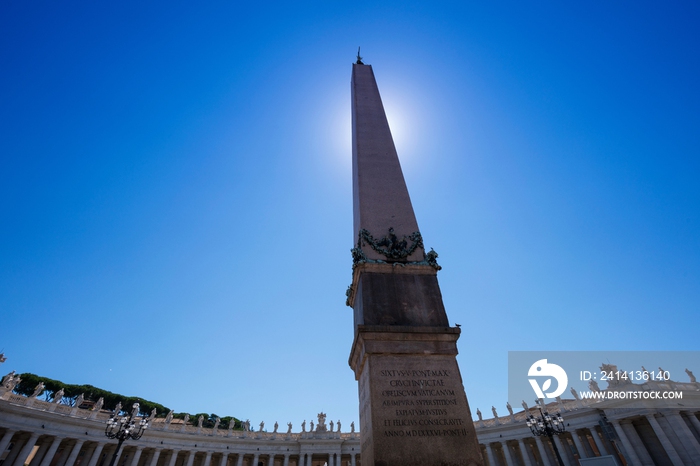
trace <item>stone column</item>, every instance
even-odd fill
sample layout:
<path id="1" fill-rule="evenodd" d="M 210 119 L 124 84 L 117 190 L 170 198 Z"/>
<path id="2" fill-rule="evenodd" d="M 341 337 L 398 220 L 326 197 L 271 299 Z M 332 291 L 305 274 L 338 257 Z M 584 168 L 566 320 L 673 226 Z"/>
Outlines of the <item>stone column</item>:
<path id="1" fill-rule="evenodd" d="M 289 462 L 290 454 L 288 454 L 288 453 L 284 455 L 283 466 L 289 466 Z"/>
<path id="2" fill-rule="evenodd" d="M 181 451 L 173 449 L 172 452 L 171 456 L 169 460 L 168 466 L 175 466 L 179 452 Z"/>
<path id="3" fill-rule="evenodd" d="M 568 450 L 568 445 L 566 446 L 567 448 L 565 449 L 563 444 L 559 436 L 554 434 L 553 439 L 553 440 L 555 444 L 558 449 L 560 455 L 565 466 L 571 466 L 567 452 Z"/>
<path id="4" fill-rule="evenodd" d="M 633 465 L 642 464 L 640 459 L 626 434 L 622 425 L 620 421 L 616 420 L 612 420 L 611 422 L 615 428 L 616 431 L 625 449 L 628 462 Z"/>
<path id="5" fill-rule="evenodd" d="M 188 465 L 186 466 L 192 466 L 195 458 L 196 452 L 197 451 L 190 450 L 189 453 L 188 459 L 186 464 Z"/>
<path id="6" fill-rule="evenodd" d="M 150 461 L 150 466 L 157 466 L 158 461 L 161 453 L 161 449 L 155 449 L 155 450 L 152 457 Z M 90 466 L 92 465 L 87 465 Z"/>
<path id="7" fill-rule="evenodd" d="M 653 413 L 651 414 L 647 414 L 646 417 L 649 422 L 662 445 L 664 449 L 668 455 L 671 461 L 674 466 L 683 466 L 683 462 L 663 430 L 656 419 Z"/>
<path id="8" fill-rule="evenodd" d="M 548 453 L 545 445 L 544 445 L 540 436 L 535 436 L 535 440 L 544 466 L 552 466 L 549 460 Z"/>
<path id="9" fill-rule="evenodd" d="M 690 419 L 691 423 L 699 434 L 700 434 L 700 422 L 694 412 L 687 412 L 688 418 Z M 2 452 L 1 448 L 0 452 Z"/>
<path id="10" fill-rule="evenodd" d="M 259 453 L 255 453 L 253 459 L 252 466 L 258 466 L 259 458 Z M 190 464 L 189 466 L 191 466 Z"/>
<path id="11" fill-rule="evenodd" d="M 489 466 L 497 466 L 497 464 L 495 461 L 495 459 L 493 451 L 492 445 L 488 443 L 486 444 L 485 444 L 487 455 Z"/>
<path id="12" fill-rule="evenodd" d="M 104 449 L 105 443 L 103 442 L 99 442 L 96 446 L 87 465 L 88 466 L 96 466 L 97 463 L 102 453 L 103 447 Z"/>
<path id="13" fill-rule="evenodd" d="M 11 450 L 9 450 L 3 464 L 8 465 L 12 465 L 17 458 L 18 458 L 21 451 L 28 440 L 28 436 L 21 433 L 15 437 Z"/>
<path id="14" fill-rule="evenodd" d="M 588 456 L 583 444 L 581 442 L 580 438 L 579 438 L 577 430 L 572 430 L 571 433 L 572 438 L 577 449 L 579 454 L 579 458 L 584 459 L 582 458 L 587 458 Z"/>
<path id="15" fill-rule="evenodd" d="M 77 440 L 76 443 L 71 451 L 70 455 L 66 461 L 65 466 L 73 466 L 83 445 L 85 441 L 86 440 Z"/>
<path id="16" fill-rule="evenodd" d="M 30 437 L 26 442 L 14 461 L 13 466 L 22 466 L 28 457 L 36 443 L 36 442 L 41 434 L 39 433 L 32 433 Z"/>
<path id="17" fill-rule="evenodd" d="M 694 464 L 700 464 L 700 445 L 694 435 L 681 415 L 679 411 L 675 411 L 665 416 L 669 423 L 683 445 L 687 445 L 691 448 L 686 448 L 686 449 Z"/>
<path id="18" fill-rule="evenodd" d="M 591 435 L 598 449 L 601 456 L 603 456 L 607 455 L 607 451 L 603 442 L 596 430 L 595 427 L 591 427 L 593 428 L 590 428 Z"/>
<path id="19" fill-rule="evenodd" d="M 124 448 L 121 448 L 117 453 L 117 449 L 118 445 L 114 443 L 114 449 L 109 453 L 110 461 L 111 462 L 112 461 L 112 457 L 114 457 L 114 466 L 118 466 L 119 464 L 120 459 L 124 451 Z"/>
<path id="20" fill-rule="evenodd" d="M 525 466 L 532 466 L 529 455 L 528 451 L 527 446 L 523 440 L 524 439 L 518 439 L 518 442 Z"/>
<path id="21" fill-rule="evenodd" d="M 134 456 L 131 462 L 131 466 L 138 466 L 139 461 L 144 447 L 142 446 L 137 446 L 136 449 Z"/>
<path id="22" fill-rule="evenodd" d="M 506 461 L 506 465 L 509 466 L 517 466 L 513 461 L 509 447 L 506 442 L 501 442 L 501 445 L 504 452 L 504 454 Z"/>
<path id="23" fill-rule="evenodd" d="M 211 451 L 207 451 L 206 454 L 203 466 L 210 466 L 212 453 Z M 136 466 L 135 464 L 134 466 Z"/>
<path id="24" fill-rule="evenodd" d="M 0 456 L 6 450 L 13 437 L 16 432 L 16 430 L 7 429 L 4 435 L 0 441 Z"/>
<path id="25" fill-rule="evenodd" d="M 329 453 L 328 464 L 328 466 L 335 466 L 335 460 L 334 455 L 333 453 Z"/>
<path id="26" fill-rule="evenodd" d="M 44 438 L 39 448 L 33 458 L 29 466 L 38 466 L 41 460 L 48 449 L 51 443 L 48 438 Z"/>
<path id="27" fill-rule="evenodd" d="M 59 437 L 55 437 L 50 446 L 49 449 L 42 460 L 39 466 L 49 466 L 51 463 L 59 446 L 63 439 L 63 438 Z"/>
<path id="28" fill-rule="evenodd" d="M 308 454 L 307 455 L 307 466 L 312 466 L 312 454 L 310 453 Z"/>
<path id="29" fill-rule="evenodd" d="M 351 466 L 356 466 L 356 454 L 352 453 L 354 454 L 351 454 Z"/>
<path id="30" fill-rule="evenodd" d="M 268 466 L 274 466 L 274 462 L 275 456 L 272 452 L 269 456 L 268 461 Z"/>
<path id="31" fill-rule="evenodd" d="M 224 453 L 222 456 L 219 466 L 228 466 L 228 458 L 230 454 L 231 453 Z M 157 466 L 155 465 L 150 465 L 153 466 Z"/>
<path id="32" fill-rule="evenodd" d="M 244 455 L 243 453 L 239 453 L 237 459 L 237 466 L 243 466 Z"/>
<path id="33" fill-rule="evenodd" d="M 21 433 L 16 436 L 13 444 L 11 450 L 9 450 L 3 464 L 8 465 L 12 465 L 19 455 L 23 447 L 26 443 L 28 439 L 27 435 Z"/>

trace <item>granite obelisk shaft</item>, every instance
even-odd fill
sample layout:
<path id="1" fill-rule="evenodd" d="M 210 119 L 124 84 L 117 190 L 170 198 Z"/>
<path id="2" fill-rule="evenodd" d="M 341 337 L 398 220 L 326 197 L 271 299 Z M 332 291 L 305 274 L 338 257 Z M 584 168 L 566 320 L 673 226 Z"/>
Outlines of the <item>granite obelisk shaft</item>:
<path id="1" fill-rule="evenodd" d="M 379 92 L 371 65 L 353 65 L 352 89 L 353 161 L 354 229 L 356 235 L 363 228 L 375 235 L 384 235 L 391 227 L 399 238 L 419 230 Z M 364 254 L 373 259 L 384 259 L 379 254 L 367 247 Z M 424 252 L 421 246 L 408 258 L 421 260 Z"/>
<path id="2" fill-rule="evenodd" d="M 367 466 L 477 466 L 483 463 L 456 358 L 460 330 L 449 326 L 437 279 L 437 255 L 432 251 L 426 254 L 371 65 L 354 64 L 352 75 L 353 180 L 355 246 L 353 250 L 353 282 L 348 291 L 348 305 L 354 309 L 355 336 L 349 362 L 359 387 L 362 463 Z"/>

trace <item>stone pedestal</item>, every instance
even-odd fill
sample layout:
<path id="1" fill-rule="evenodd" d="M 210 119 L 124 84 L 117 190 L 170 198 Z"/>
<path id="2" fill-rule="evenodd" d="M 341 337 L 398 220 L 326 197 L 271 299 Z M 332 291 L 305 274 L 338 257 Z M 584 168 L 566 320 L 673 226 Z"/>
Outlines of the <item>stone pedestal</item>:
<path id="1" fill-rule="evenodd" d="M 460 333 L 459 328 L 443 327 L 390 326 L 371 326 L 361 325 L 356 327 L 356 334 L 349 362 L 359 383 L 361 438 L 363 464 L 371 466 L 475 466 L 483 463 L 456 358 L 457 352 L 456 343 Z"/>

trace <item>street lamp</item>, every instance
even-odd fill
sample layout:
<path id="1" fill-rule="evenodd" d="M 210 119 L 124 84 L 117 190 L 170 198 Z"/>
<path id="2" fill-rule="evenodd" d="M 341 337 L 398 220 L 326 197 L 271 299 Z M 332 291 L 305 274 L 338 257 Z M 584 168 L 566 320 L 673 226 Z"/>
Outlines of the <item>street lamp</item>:
<path id="1" fill-rule="evenodd" d="M 541 406 L 537 405 L 541 415 L 535 418 L 531 413 L 527 419 L 527 425 L 535 436 L 539 436 L 546 435 L 550 440 L 560 466 L 565 466 L 555 442 L 553 440 L 553 436 L 562 434 L 566 431 L 563 419 L 560 414 L 550 415 L 547 411 L 543 411 Z"/>
<path id="2" fill-rule="evenodd" d="M 128 439 L 132 439 L 136 440 L 140 439 L 143 434 L 148 427 L 149 423 L 147 418 L 143 417 L 140 421 L 136 422 L 136 417 L 139 411 L 139 403 L 134 403 L 131 413 L 125 416 L 119 416 L 119 412 L 115 410 L 114 414 L 107 422 L 107 426 L 105 430 L 105 434 L 109 439 L 118 439 L 118 444 L 110 463 L 110 466 L 114 466 L 116 460 L 123 442 Z"/>

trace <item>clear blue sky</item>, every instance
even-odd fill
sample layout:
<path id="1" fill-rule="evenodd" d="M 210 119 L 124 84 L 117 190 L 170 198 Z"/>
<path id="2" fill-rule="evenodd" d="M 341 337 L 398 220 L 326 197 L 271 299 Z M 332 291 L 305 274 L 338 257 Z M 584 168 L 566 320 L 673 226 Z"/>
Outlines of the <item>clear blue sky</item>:
<path id="1" fill-rule="evenodd" d="M 700 313 L 700 13 L 696 2 L 657 3 L 465 2 L 443 3 L 392 2 L 245 3 L 239 2 L 3 2 L 0 7 L 0 346 L 9 357 L 1 372 L 24 371 L 154 400 L 179 411 L 215 413 L 298 426 L 322 410 L 346 427 L 358 419 L 357 386 L 347 362 L 353 333 L 351 310 L 343 304 L 351 278 L 352 214 L 350 156 L 350 71 L 358 45 L 377 76 L 426 246 L 437 249 L 443 268 L 439 277 L 450 322 L 462 324 L 459 361 L 473 411 L 495 405 L 505 413 L 508 350 L 697 350 Z"/>

